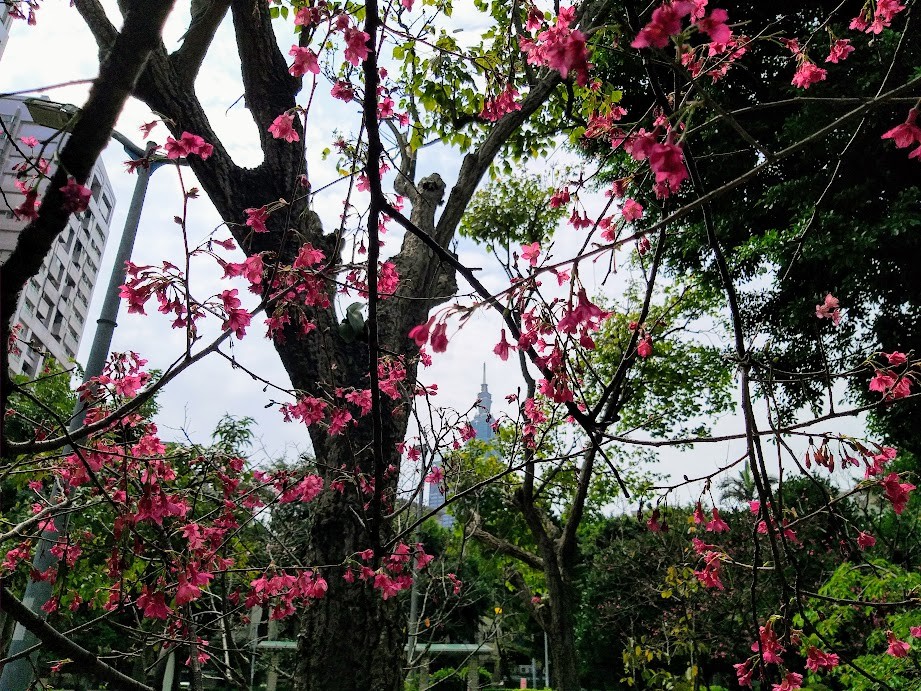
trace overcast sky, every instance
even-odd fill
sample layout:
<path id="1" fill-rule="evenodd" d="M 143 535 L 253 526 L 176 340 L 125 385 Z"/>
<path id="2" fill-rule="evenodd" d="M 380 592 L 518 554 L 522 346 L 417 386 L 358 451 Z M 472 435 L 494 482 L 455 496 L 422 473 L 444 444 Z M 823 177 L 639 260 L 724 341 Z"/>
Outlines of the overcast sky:
<path id="1" fill-rule="evenodd" d="M 270 401 L 280 399 L 219 357 L 211 357 L 188 371 L 159 395 L 162 411 L 157 420 L 164 437 L 175 440 L 187 432 L 195 441 L 204 442 L 224 412 L 256 419 L 261 452 L 271 457 L 289 456 L 310 448 L 305 428 L 283 422 L 276 408 L 265 408 Z M 15 21 L 9 46 L 0 64 L 0 93 L 95 77 L 98 68 L 95 42 L 74 8 L 62 3 L 46 3 L 38 13 L 37 27 Z M 515 357 L 503 363 L 491 351 L 498 339 L 499 319 L 491 313 L 479 311 L 458 334 L 452 327 L 449 351 L 435 356 L 435 365 L 421 373 L 421 382 L 438 384 L 438 404 L 466 411 L 476 399 L 485 361 L 496 413 L 505 407 L 504 396 L 517 390 L 521 382 Z M 197 93 L 211 119 L 212 125 L 237 163 L 254 167 L 262 161 L 255 126 L 242 104 L 238 61 L 229 18 L 220 28 L 197 83 Z M 172 218 L 182 210 L 176 170 L 165 166 L 152 177 L 133 259 L 138 264 L 152 264 L 183 257 L 180 232 Z M 148 359 L 151 367 L 164 368 L 182 352 L 185 332 L 171 330 L 154 306 L 147 318 L 121 312 L 113 350 L 135 350 Z M 333 142 L 335 127 L 357 122 L 357 107 L 320 96 L 314 106 L 308 126 L 308 163 L 311 181 L 316 189 L 337 177 L 332 161 L 322 162 L 319 153 Z M 108 276 L 135 180 L 121 165 L 127 158 L 121 147 L 113 143 L 102 155 L 118 200 L 100 277 Z M 233 346 L 237 359 L 258 374 L 283 386 L 290 385 L 271 343 L 263 338 L 262 318 L 256 318 L 247 337 Z M 741 442 L 684 454 L 664 452 L 657 470 L 677 477 L 705 473 L 742 453 Z M 459 153 L 432 146 L 424 150 L 420 159 L 420 176 L 437 170 L 451 187 L 460 161 Z M 482 268 L 478 275 L 489 288 L 504 287 L 502 273 L 481 248 L 462 240 L 457 247 L 461 261 Z M 191 202 L 189 224 L 193 243 L 206 237 L 222 223 L 206 196 Z M 139 125 L 155 118 L 146 106 L 132 99 L 119 120 L 117 129 L 140 143 Z M 338 219 L 344 192 L 339 184 L 316 198 L 315 208 L 328 227 Z M 203 297 L 229 287 L 214 268 L 200 261 L 192 276 Z M 568 226 L 557 233 L 558 257 L 572 256 L 583 238 Z M 590 294 L 600 292 L 606 266 L 585 263 L 580 274 Z M 74 85 L 45 92 L 52 100 L 82 104 L 89 88 Z M 185 29 L 187 14 L 177 11 L 166 28 L 166 48 L 173 50 Z M 101 279 L 94 294 L 90 323 L 96 320 L 106 282 Z M 398 249 L 400 234 L 393 223 L 384 252 Z M 731 417 L 718 426 L 724 432 L 741 432 L 739 420 Z M 89 326 L 82 341 L 79 359 L 84 363 L 92 337 Z M 167 132 L 160 126 L 152 137 L 161 144 Z M 187 187 L 196 184 L 185 169 Z M 554 160 L 562 162 L 566 155 L 561 151 Z M 617 281 L 603 288 L 610 294 Z M 224 228 L 215 237 L 229 237 Z M 233 284 L 244 292 L 244 283 Z M 327 93 L 322 84 L 317 92 Z"/>

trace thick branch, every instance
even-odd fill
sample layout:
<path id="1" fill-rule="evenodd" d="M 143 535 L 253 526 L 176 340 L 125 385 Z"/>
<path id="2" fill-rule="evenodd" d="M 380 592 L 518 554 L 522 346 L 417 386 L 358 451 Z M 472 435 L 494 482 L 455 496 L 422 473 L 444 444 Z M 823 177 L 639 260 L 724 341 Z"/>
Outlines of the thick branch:
<path id="1" fill-rule="evenodd" d="M 473 528 L 471 536 L 479 542 L 497 551 L 502 554 L 516 559 L 535 569 L 543 571 L 544 567 L 544 560 L 538 556 L 514 544 L 487 531 L 481 526 L 479 517 L 477 516 L 473 524 Z"/>
<path id="2" fill-rule="evenodd" d="M 128 691 L 154 691 L 151 687 L 123 674 L 106 663 L 56 630 L 31 611 L 4 587 L 0 591 L 0 610 L 4 611 L 38 638 L 48 650 L 72 660 L 86 672 L 99 680 L 110 683 L 116 688 Z"/>
<path id="3" fill-rule="evenodd" d="M 177 72 L 187 85 L 192 86 L 197 78 L 201 65 L 214 38 L 216 31 L 223 20 L 230 6 L 230 0 L 191 0 L 191 21 L 181 46 L 170 57 L 173 62 Z"/>
<path id="4" fill-rule="evenodd" d="M 92 33 L 99 49 L 100 57 L 104 55 L 115 42 L 118 36 L 118 32 L 107 16 L 104 9 L 98 0 L 75 0 L 75 7 Z"/>
<path id="5" fill-rule="evenodd" d="M 522 103 L 520 110 L 508 114 L 498 121 L 476 151 L 465 156 L 455 184 L 439 220 L 434 235 L 435 240 L 443 244 L 452 238 L 480 181 L 511 135 L 520 128 L 523 123 L 543 105 L 561 81 L 559 73 L 552 70 L 544 79 L 534 86 Z"/>
<path id="6" fill-rule="evenodd" d="M 231 7 L 245 93 L 246 105 L 252 114 L 259 132 L 261 146 L 268 164 L 288 161 L 291 157 L 292 145 L 282 140 L 276 140 L 267 130 L 278 115 L 296 106 L 295 96 L 301 89 L 301 80 L 289 75 L 287 63 L 279 48 L 272 26 L 268 3 L 257 0 L 231 0 Z M 296 123 L 296 127 L 301 130 L 301 126 Z M 292 183 L 293 177 L 286 182 Z"/>

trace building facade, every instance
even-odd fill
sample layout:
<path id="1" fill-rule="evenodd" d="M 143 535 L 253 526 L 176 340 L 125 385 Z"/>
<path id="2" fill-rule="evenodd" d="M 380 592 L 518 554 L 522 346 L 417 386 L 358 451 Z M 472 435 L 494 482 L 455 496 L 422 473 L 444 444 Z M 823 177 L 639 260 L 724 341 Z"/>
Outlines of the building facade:
<path id="1" fill-rule="evenodd" d="M 58 237 L 36 276 L 31 279 L 20 296 L 13 323 L 21 324 L 19 348 L 21 355 L 10 357 L 10 368 L 14 373 L 34 376 L 40 372 L 47 358 L 52 357 L 65 366 L 76 357 L 86 324 L 90 301 L 99 272 L 115 203 L 114 193 L 103 165 L 97 162 L 87 183 L 93 194 L 88 208 L 84 213 L 72 215 L 64 232 Z M 34 122 L 28 108 L 30 99 L 11 97 L 0 100 L 0 113 L 4 126 L 0 133 L 0 189 L 3 193 L 0 203 L 0 265 L 6 262 L 28 222 L 13 212 L 26 198 L 16 185 L 16 168 L 29 156 L 37 153 L 22 140 L 33 137 L 39 141 L 39 148 L 48 141 L 41 155 L 54 166 L 56 153 L 67 137 Z"/>
<path id="2" fill-rule="evenodd" d="M 0 2 L 0 58 L 1 60 L 9 39 L 13 18 L 10 12 L 9 6 L 4 2 Z"/>

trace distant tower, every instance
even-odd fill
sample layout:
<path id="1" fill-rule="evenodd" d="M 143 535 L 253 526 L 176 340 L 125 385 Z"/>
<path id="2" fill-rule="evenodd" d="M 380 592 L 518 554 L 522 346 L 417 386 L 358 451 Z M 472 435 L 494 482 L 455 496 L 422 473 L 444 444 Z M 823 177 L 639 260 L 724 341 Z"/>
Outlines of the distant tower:
<path id="1" fill-rule="evenodd" d="M 490 441 L 494 438 L 495 434 L 492 427 L 491 410 L 491 395 L 488 390 L 486 379 L 486 366 L 484 362 L 483 367 L 483 379 L 476 407 L 476 414 L 471 424 L 476 433 L 476 438 L 481 441 Z"/>
<path id="2" fill-rule="evenodd" d="M 490 412 L 491 408 L 491 395 L 488 390 L 486 379 L 486 366 L 484 362 L 483 369 L 483 379 L 476 406 L 476 412 L 471 424 L 476 433 L 476 439 L 487 443 L 495 438 Z M 439 486 L 433 485 L 428 485 L 426 506 L 430 509 L 437 509 L 446 502 Z M 444 511 L 440 511 L 436 518 L 443 527 L 452 527 L 455 518 Z M 443 460 L 439 457 L 432 462 L 437 465 Z"/>

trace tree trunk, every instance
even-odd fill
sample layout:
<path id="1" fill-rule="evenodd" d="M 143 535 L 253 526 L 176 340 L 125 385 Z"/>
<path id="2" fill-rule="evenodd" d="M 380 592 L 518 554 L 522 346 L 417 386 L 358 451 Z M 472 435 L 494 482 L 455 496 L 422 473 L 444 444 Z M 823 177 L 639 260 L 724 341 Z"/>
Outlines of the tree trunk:
<path id="1" fill-rule="evenodd" d="M 371 582 L 357 580 L 350 584 L 343 579 L 343 568 L 323 570 L 328 586 L 326 596 L 306 609 L 301 616 L 295 684 L 296 691 L 399 691 L 402 687 L 402 651 L 406 633 L 398 616 L 397 599 L 383 600 L 381 591 L 373 589 Z M 358 519 L 364 516 L 364 503 L 353 494 L 324 491 L 312 506 L 307 561 L 312 564 L 334 564 L 372 543 L 368 523 Z"/>
<path id="2" fill-rule="evenodd" d="M 381 425 L 382 447 L 374 449 L 372 415 L 360 416 L 353 410 L 354 419 L 339 435 L 331 436 L 323 424 L 309 427 L 318 472 L 324 480 L 325 490 L 311 503 L 302 560 L 305 564 L 317 566 L 329 585 L 325 597 L 313 603 L 302 615 L 294 687 L 299 691 L 398 691 L 402 688 L 405 633 L 396 598 L 386 600 L 370 581 L 345 582 L 346 561 L 378 567 L 357 558 L 358 551 L 375 548 L 379 557 L 388 553 L 393 529 L 385 517 L 393 511 L 401 459 L 396 445 L 404 439 L 417 369 L 411 358 L 405 359 L 405 387 L 399 400 L 382 395 Z M 369 352 L 366 342 L 346 342 L 339 334 L 332 310 L 317 311 L 310 316 L 318 327 L 306 336 L 298 333 L 298 326 L 287 327 L 284 341 L 275 345 L 295 388 L 307 394 L 328 400 L 336 390 L 368 389 Z M 395 333 L 393 323 L 381 326 L 382 342 L 390 352 L 408 352 L 406 333 Z M 375 514 L 374 489 L 375 470 L 385 478 L 380 489 L 380 512 Z"/>
<path id="3" fill-rule="evenodd" d="M 549 569 L 546 575 L 548 591 L 550 598 L 550 614 L 545 619 L 550 651 L 550 676 L 554 691 L 580 691 L 579 664 L 574 631 L 575 627 L 574 613 L 575 609 L 575 598 L 570 579 L 558 572 L 550 573 Z"/>

